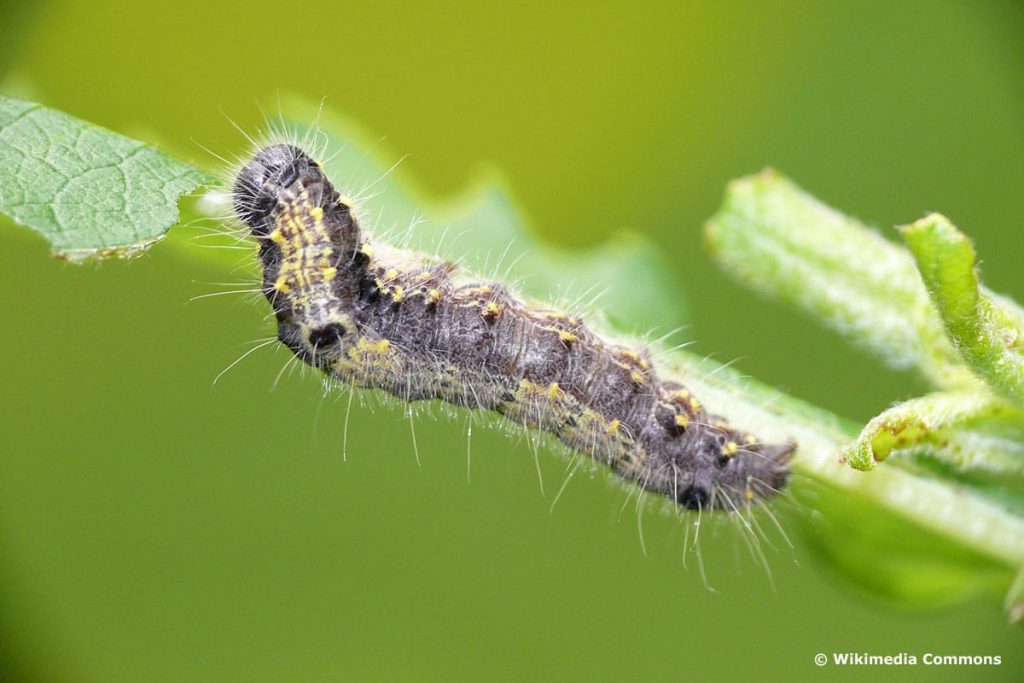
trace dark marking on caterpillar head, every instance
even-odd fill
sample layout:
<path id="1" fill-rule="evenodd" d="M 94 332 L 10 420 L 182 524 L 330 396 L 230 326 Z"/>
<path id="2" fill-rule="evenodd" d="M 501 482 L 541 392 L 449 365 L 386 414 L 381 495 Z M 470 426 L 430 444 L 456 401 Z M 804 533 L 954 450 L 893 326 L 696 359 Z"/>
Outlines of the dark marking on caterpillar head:
<path id="1" fill-rule="evenodd" d="M 308 334 L 309 343 L 315 347 L 325 349 L 339 342 L 345 336 L 346 332 L 345 328 L 341 325 L 336 323 L 331 323 L 327 325 L 319 328 L 311 329 Z"/>
<path id="2" fill-rule="evenodd" d="M 687 508 L 693 510 L 708 509 L 711 496 L 708 490 L 697 485 L 691 485 L 680 492 L 677 498 L 677 502 Z"/>
<path id="3" fill-rule="evenodd" d="M 316 161 L 294 145 L 277 144 L 261 149 L 236 177 L 233 198 L 236 213 L 259 241 L 265 295 L 277 316 L 279 337 L 300 359 L 353 386 L 381 389 L 407 401 L 438 398 L 468 408 L 497 411 L 516 423 L 550 432 L 570 447 L 612 467 L 620 476 L 673 499 L 686 508 L 736 510 L 777 493 L 785 485 L 795 444 L 764 444 L 721 418 L 707 414 L 700 401 L 679 383 L 663 380 L 645 353 L 605 341 L 576 318 L 527 306 L 499 284 L 457 282 L 454 264 L 390 249 L 386 260 L 375 258 L 372 244 L 364 244 L 351 207 L 342 200 Z"/>

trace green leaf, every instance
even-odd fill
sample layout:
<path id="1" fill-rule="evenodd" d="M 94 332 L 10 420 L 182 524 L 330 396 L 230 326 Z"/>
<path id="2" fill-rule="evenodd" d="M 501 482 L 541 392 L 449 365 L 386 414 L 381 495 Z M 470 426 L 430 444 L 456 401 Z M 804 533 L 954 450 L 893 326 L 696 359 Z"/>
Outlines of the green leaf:
<path id="1" fill-rule="evenodd" d="M 998 595 L 1005 592 L 1013 577 L 1013 566 L 994 563 L 986 553 L 976 551 L 942 532 L 908 524 L 906 519 L 861 497 L 852 497 L 825 487 L 805 496 L 813 511 L 802 518 L 801 539 L 868 594 L 907 606 L 929 608 L 951 605 L 978 595 Z M 883 469 L 868 475 L 858 475 L 867 483 Z"/>
<path id="2" fill-rule="evenodd" d="M 161 238 L 178 220 L 177 199 L 211 180 L 206 174 L 145 144 L 40 105 L 0 96 L 0 211 L 45 236 L 59 256 L 70 259 L 134 254 Z"/>
<path id="3" fill-rule="evenodd" d="M 998 393 L 1020 406 L 1024 406 L 1024 312 L 1006 299 L 998 300 L 981 286 L 976 264 L 977 259 L 973 243 L 946 218 L 938 214 L 933 214 L 901 229 L 901 234 L 913 254 L 925 284 L 953 344 L 972 371 Z"/>
<path id="4" fill-rule="evenodd" d="M 917 367 L 936 387 L 955 388 L 978 384 L 949 342 L 908 252 L 857 221 L 828 207 L 773 170 L 731 182 L 722 207 L 707 225 L 706 236 L 713 258 L 740 281 L 757 290 L 797 306 L 862 346 L 881 356 L 896 368 Z"/>

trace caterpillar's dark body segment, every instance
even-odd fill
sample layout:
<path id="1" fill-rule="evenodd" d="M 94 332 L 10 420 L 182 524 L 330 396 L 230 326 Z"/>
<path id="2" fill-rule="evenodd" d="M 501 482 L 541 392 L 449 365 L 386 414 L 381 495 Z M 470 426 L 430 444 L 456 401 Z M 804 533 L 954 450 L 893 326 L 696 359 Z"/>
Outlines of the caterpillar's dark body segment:
<path id="1" fill-rule="evenodd" d="M 339 196 L 318 165 L 306 153 L 291 145 L 275 144 L 260 151 L 237 175 L 234 188 L 234 209 L 259 241 L 264 293 L 276 312 L 279 338 L 304 361 L 356 387 L 376 387 L 408 401 L 438 398 L 467 408 L 493 410 L 518 423 L 552 433 L 575 451 L 586 453 L 648 489 L 667 494 L 686 507 L 736 509 L 778 491 L 786 481 L 793 444 L 763 444 L 720 418 L 710 415 L 682 385 L 660 379 L 646 354 L 604 341 L 573 316 L 527 306 L 499 284 L 460 284 L 453 276 L 456 266 L 420 255 L 364 244 L 351 206 Z"/>

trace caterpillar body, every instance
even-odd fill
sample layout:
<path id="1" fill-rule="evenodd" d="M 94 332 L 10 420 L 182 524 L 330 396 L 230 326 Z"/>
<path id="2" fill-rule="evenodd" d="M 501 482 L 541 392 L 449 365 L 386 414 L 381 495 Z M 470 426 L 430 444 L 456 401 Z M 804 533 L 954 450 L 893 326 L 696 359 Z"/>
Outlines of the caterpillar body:
<path id="1" fill-rule="evenodd" d="M 621 477 L 668 496 L 686 508 L 736 510 L 777 493 L 785 484 L 794 443 L 766 444 L 707 411 L 682 384 L 660 378 L 647 353 L 604 340 L 575 316 L 527 305 L 501 284 L 458 280 L 456 264 L 370 242 L 362 233 L 351 203 L 337 192 L 317 162 L 296 145 L 280 143 L 261 148 L 235 176 L 232 194 L 234 211 L 258 242 L 264 294 L 277 318 L 278 338 L 304 362 L 353 387 L 381 389 L 406 401 L 438 399 L 468 408 L 494 411 L 521 425 L 551 433 L 569 447 L 611 467 Z"/>

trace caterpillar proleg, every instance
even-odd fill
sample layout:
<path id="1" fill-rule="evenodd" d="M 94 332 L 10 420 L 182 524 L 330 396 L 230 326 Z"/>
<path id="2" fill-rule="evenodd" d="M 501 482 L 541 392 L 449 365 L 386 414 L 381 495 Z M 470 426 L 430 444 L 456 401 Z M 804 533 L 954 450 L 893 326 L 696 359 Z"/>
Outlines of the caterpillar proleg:
<path id="1" fill-rule="evenodd" d="M 263 293 L 276 315 L 279 339 L 302 361 L 355 388 L 377 388 L 408 402 L 437 398 L 465 408 L 493 411 L 524 427 L 551 433 L 574 451 L 585 454 L 646 489 L 664 494 L 687 508 L 734 510 L 773 495 L 785 485 L 794 444 L 764 444 L 723 418 L 708 414 L 699 400 L 681 384 L 660 377 L 647 352 L 604 340 L 576 316 L 527 304 L 502 284 L 460 279 L 455 263 L 375 243 L 362 233 L 351 203 L 337 192 L 316 161 L 294 144 L 277 143 L 264 147 L 238 172 L 233 185 L 233 209 L 259 244 Z"/>

